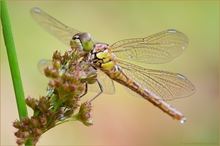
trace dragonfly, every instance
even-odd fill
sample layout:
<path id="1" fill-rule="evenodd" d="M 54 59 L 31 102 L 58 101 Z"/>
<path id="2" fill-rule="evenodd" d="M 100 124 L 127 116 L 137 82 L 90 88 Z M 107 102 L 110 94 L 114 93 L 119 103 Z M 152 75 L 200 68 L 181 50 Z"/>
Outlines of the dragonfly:
<path id="1" fill-rule="evenodd" d="M 94 40 L 89 33 L 79 31 L 64 24 L 50 15 L 38 8 L 32 8 L 30 12 L 32 16 L 41 27 L 65 44 L 73 48 L 77 48 L 85 52 L 85 57 L 88 63 L 98 70 L 98 78 L 97 80 L 98 84 L 92 84 L 88 86 L 88 90 L 101 93 L 113 94 L 115 91 L 113 80 L 123 85 L 126 91 L 132 96 L 144 98 L 170 116 L 174 119 L 178 120 L 182 123 L 186 122 L 186 117 L 180 112 L 165 101 L 167 101 L 185 97 L 192 95 L 196 90 L 194 85 L 184 76 L 178 73 L 172 73 L 172 72 L 149 69 L 136 65 L 135 62 L 138 62 L 147 64 L 154 63 L 154 64 L 161 63 L 165 63 L 170 61 L 181 54 L 187 47 L 189 40 L 187 36 L 179 31 L 173 29 L 169 29 L 146 37 L 140 38 L 125 39 L 116 42 L 111 45 Z"/>

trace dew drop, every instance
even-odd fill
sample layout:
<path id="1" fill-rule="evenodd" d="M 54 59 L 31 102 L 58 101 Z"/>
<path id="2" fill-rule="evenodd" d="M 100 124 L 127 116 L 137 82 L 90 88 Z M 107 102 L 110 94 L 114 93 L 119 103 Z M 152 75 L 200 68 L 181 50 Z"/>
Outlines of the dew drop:
<path id="1" fill-rule="evenodd" d="M 182 50 L 186 49 L 184 48 L 186 47 L 182 46 Z"/>

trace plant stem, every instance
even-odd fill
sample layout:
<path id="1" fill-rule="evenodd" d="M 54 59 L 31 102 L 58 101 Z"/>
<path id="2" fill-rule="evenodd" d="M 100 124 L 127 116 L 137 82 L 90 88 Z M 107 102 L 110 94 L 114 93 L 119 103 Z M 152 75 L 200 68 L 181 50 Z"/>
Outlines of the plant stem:
<path id="1" fill-rule="evenodd" d="M 22 120 L 22 117 L 26 117 L 28 116 L 25 101 L 22 83 L 20 73 L 17 57 L 15 47 L 12 33 L 9 16 L 7 9 L 7 5 L 5 1 L 2 1 L 1 4 L 1 18 L 3 30 L 3 34 L 5 42 L 8 58 L 11 74 L 12 79 L 16 98 L 19 115 L 20 120 Z"/>
<path id="2" fill-rule="evenodd" d="M 6 47 L 8 58 L 10 68 L 11 72 L 11 75 L 13 83 L 14 89 L 17 105 L 20 121 L 22 121 L 22 117 L 28 117 L 27 109 L 26 107 L 24 93 L 21 79 L 16 52 L 13 37 L 10 22 L 7 6 L 6 1 L 1 1 L 1 19 L 3 30 L 3 35 Z M 27 145 L 31 145 L 33 144 L 29 141 L 25 144 Z"/>

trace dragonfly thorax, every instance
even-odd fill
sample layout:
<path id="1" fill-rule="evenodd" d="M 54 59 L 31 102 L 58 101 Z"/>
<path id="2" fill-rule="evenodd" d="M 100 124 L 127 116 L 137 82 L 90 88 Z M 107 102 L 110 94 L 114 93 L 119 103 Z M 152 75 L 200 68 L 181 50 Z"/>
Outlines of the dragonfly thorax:
<path id="1" fill-rule="evenodd" d="M 112 54 L 111 48 L 112 47 L 110 47 L 106 44 L 95 44 L 93 50 L 92 49 L 90 56 L 91 54 L 90 59 L 93 65 L 94 65 L 98 68 L 103 71 L 110 71 L 115 67 L 116 67 L 117 60 L 115 55 L 114 54 L 113 52 Z"/>
<path id="2" fill-rule="evenodd" d="M 85 32 L 83 33 L 78 33 L 73 36 L 71 42 L 70 40 L 70 44 L 71 48 L 77 48 L 83 51 L 89 52 L 90 51 L 93 49 L 94 43 L 90 34 Z"/>

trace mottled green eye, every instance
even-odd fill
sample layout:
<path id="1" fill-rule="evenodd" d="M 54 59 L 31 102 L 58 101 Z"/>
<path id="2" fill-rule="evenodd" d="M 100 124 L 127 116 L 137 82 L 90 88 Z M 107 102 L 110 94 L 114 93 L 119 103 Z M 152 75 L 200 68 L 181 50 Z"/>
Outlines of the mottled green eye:
<path id="1" fill-rule="evenodd" d="M 84 50 L 85 51 L 89 52 L 89 51 L 93 49 L 93 45 L 94 45 L 91 37 L 89 33 L 81 33 L 79 36 L 80 39 Z"/>

